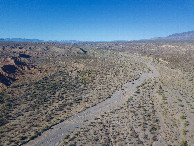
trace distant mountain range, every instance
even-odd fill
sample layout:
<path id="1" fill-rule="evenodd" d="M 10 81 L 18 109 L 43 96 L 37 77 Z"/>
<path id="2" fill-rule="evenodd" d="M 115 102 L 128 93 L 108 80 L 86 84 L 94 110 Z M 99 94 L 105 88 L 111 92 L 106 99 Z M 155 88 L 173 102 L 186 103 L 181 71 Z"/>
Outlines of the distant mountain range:
<path id="1" fill-rule="evenodd" d="M 161 41 L 194 41 L 194 31 L 187 31 L 189 32 L 177 33 L 173 34 L 166 37 L 158 37 L 150 39 L 146 39 L 142 41 L 149 41 L 149 40 L 154 41 L 152 40 Z M 34 39 L 17 38 L 0 38 L 0 41 L 7 41 L 24 42 L 44 42 L 44 40 Z M 55 40 L 49 40 L 49 42 L 53 42 L 68 43 L 74 43 L 83 42 L 85 41 L 69 40 L 63 40 L 59 41 Z M 111 41 L 114 42 L 124 42 L 128 40 L 113 40 L 115 41 Z M 111 42 L 109 41 L 88 41 L 91 42 Z M 137 39 L 136 41 L 138 41 Z M 139 40 L 141 41 L 143 40 Z"/>
<path id="2" fill-rule="evenodd" d="M 151 40 L 165 40 L 169 41 L 167 40 L 172 41 L 194 41 L 194 31 L 187 31 L 189 32 L 177 33 L 173 34 L 166 37 L 160 37 L 154 38 Z"/>
<path id="3" fill-rule="evenodd" d="M 9 41 L 22 42 L 43 42 L 43 40 L 35 39 L 27 39 L 23 38 L 25 39 L 21 38 L 0 38 L 0 41 Z"/>

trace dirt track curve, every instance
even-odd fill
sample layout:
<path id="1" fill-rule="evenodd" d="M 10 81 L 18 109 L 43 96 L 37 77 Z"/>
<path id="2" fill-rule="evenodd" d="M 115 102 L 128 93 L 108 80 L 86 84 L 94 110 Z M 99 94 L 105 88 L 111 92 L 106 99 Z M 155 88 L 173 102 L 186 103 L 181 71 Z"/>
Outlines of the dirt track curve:
<path id="1" fill-rule="evenodd" d="M 136 90 L 136 87 L 140 85 L 143 81 L 149 78 L 153 79 L 158 77 L 158 73 L 154 66 L 152 65 L 150 61 L 145 60 L 133 55 L 133 56 L 126 54 L 122 54 L 123 56 L 127 56 L 131 57 L 137 61 L 145 63 L 150 69 L 151 71 L 148 73 L 142 73 L 139 79 L 129 82 L 123 85 L 123 89 L 115 92 L 112 96 L 112 97 L 92 107 L 69 118 L 63 122 L 59 124 L 54 126 L 49 130 L 43 133 L 42 135 L 35 139 L 27 143 L 26 145 L 42 146 L 51 146 L 60 145 L 63 141 L 65 135 L 68 134 L 73 131 L 77 128 L 88 125 L 92 119 L 99 116 L 105 112 L 108 112 L 120 106 L 126 102 L 129 97 L 133 95 L 133 94 Z M 86 122 L 82 122 L 87 119 L 88 121 Z"/>

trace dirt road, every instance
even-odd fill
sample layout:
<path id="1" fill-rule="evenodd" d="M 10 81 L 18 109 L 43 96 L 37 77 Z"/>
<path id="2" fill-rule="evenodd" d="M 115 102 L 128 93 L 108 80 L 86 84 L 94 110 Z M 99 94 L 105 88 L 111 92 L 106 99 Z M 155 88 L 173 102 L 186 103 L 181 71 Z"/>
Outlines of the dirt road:
<path id="1" fill-rule="evenodd" d="M 40 145 L 49 146 L 60 145 L 63 141 L 65 135 L 73 131 L 77 128 L 88 125 L 93 118 L 98 117 L 105 112 L 108 112 L 120 106 L 126 102 L 129 97 L 133 95 L 133 94 L 136 90 L 136 87 L 140 85 L 143 81 L 149 78 L 154 78 L 158 77 L 158 73 L 154 66 L 152 65 L 150 61 L 145 60 L 135 56 L 134 55 L 132 56 L 128 54 L 122 54 L 122 56 L 126 56 L 134 58 L 137 61 L 145 63 L 151 71 L 148 73 L 141 73 L 140 77 L 137 79 L 133 81 L 131 81 L 123 85 L 122 90 L 116 91 L 112 96 L 112 97 L 88 109 L 69 118 L 63 122 L 57 125 L 52 127 L 53 128 L 43 133 L 42 135 L 26 144 L 27 145 L 42 146 Z M 88 122 L 83 122 L 86 121 Z"/>

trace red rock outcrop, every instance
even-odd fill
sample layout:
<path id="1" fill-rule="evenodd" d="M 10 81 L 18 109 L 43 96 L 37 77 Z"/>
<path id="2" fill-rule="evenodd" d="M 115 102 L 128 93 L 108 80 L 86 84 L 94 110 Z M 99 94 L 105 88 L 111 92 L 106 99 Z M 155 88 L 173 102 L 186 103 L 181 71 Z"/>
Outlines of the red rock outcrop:
<path id="1" fill-rule="evenodd" d="M 11 58 L 9 57 L 1 60 L 0 71 L 0 81 L 1 85 L 0 86 L 4 86 L 2 85 L 8 86 L 13 82 L 17 80 L 17 78 L 21 75 L 23 75 L 27 73 L 31 70 L 35 69 L 35 66 L 31 65 L 26 64 L 28 63 L 22 62 L 21 58 L 17 57 L 13 57 Z"/>

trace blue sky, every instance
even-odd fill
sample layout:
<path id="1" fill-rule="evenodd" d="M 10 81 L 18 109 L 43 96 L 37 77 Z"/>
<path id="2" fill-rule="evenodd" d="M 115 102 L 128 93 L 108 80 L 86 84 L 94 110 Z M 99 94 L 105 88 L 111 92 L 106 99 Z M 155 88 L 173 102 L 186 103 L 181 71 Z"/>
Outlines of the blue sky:
<path id="1" fill-rule="evenodd" d="M 0 0 L 0 38 L 36 38 L 46 40 L 66 40 L 99 41 L 124 40 L 133 40 L 144 39 L 161 36 L 165 36 L 174 33 L 194 30 L 194 0 Z"/>

